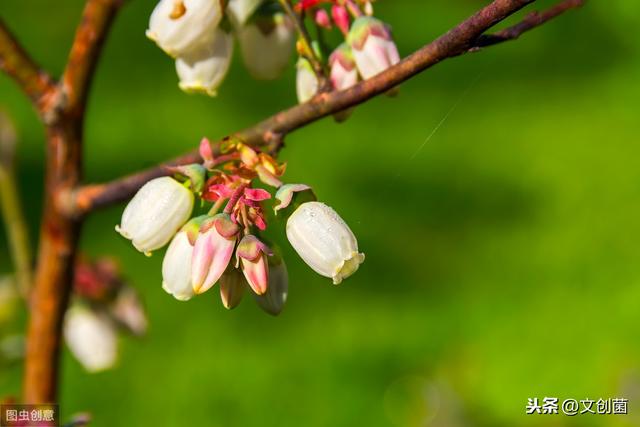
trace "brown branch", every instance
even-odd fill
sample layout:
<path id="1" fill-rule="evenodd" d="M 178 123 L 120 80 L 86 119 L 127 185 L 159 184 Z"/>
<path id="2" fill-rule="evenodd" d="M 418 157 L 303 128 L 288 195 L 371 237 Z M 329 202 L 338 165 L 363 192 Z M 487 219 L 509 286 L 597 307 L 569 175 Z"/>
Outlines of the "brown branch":
<path id="1" fill-rule="evenodd" d="M 30 300 L 30 315 L 28 324 L 23 396 L 24 403 L 44 403 L 56 401 L 59 358 L 63 318 L 67 307 L 71 289 L 74 262 L 81 225 L 80 219 L 69 216 L 62 208 L 59 198 L 80 184 L 82 169 L 82 146 L 84 109 L 91 80 L 105 37 L 121 0 L 87 0 L 64 74 L 61 87 L 43 112 L 47 137 L 44 213 L 41 225 L 38 258 L 35 282 Z"/>
<path id="2" fill-rule="evenodd" d="M 55 84 L 49 75 L 38 66 L 19 43 L 0 18 L 0 69 L 12 77 L 27 95 L 34 103 L 38 108 L 41 101 L 46 94 L 54 90 Z"/>
<path id="3" fill-rule="evenodd" d="M 565 0 L 548 11 L 527 16 L 523 22 L 491 36 L 482 33 L 535 0 L 496 0 L 442 36 L 414 53 L 392 68 L 347 90 L 320 94 L 308 102 L 281 112 L 251 127 L 233 134 L 249 144 L 255 146 L 264 146 L 270 144 L 269 135 L 284 135 L 319 119 L 352 107 L 385 92 L 445 59 L 516 38 L 522 33 L 542 24 L 565 11 L 583 5 L 583 0 Z M 195 151 L 156 167 L 103 184 L 87 185 L 76 190 L 70 203 L 78 215 L 128 199 L 146 182 L 156 177 L 169 174 L 164 166 L 170 165 L 192 163 L 200 160 Z"/>
<path id="4" fill-rule="evenodd" d="M 80 23 L 77 29 L 75 37 L 61 81 L 64 96 L 63 101 L 65 109 L 70 112 L 79 112 L 86 103 L 86 98 L 102 48 L 103 44 L 116 13 L 124 0 L 88 0 L 85 7 Z"/>
<path id="5" fill-rule="evenodd" d="M 478 49 L 511 40 L 515 40 L 523 33 L 541 25 L 569 10 L 583 6 L 587 0 L 566 0 L 543 12 L 539 12 L 535 11 L 526 16 L 525 19 L 517 24 L 493 34 L 481 35 L 476 42 L 475 48 Z"/>

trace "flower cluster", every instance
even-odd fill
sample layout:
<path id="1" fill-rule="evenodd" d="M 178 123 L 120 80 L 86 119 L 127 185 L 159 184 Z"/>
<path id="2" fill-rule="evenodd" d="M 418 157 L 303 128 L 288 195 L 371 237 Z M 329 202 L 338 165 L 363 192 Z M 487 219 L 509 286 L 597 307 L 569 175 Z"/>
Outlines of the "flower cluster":
<path id="1" fill-rule="evenodd" d="M 168 54 L 176 59 L 176 70 L 180 80 L 179 87 L 186 92 L 201 92 L 213 96 L 223 81 L 228 71 L 233 53 L 233 40 L 232 33 L 236 35 L 240 45 L 244 62 L 251 75 L 259 79 L 275 79 L 286 69 L 289 63 L 295 38 L 293 27 L 289 17 L 282 12 L 277 2 L 257 0 L 161 0 L 155 8 L 150 18 L 147 36 Z"/>
<path id="2" fill-rule="evenodd" d="M 364 14 L 354 0 L 303 0 L 298 5 L 298 9 L 312 15 L 317 25 L 321 28 L 329 30 L 335 25 L 340 31 L 344 37 L 344 42 L 337 47 L 331 54 L 328 62 L 332 87 L 337 90 L 346 90 L 353 86 L 361 79 L 368 79 L 384 71 L 400 61 L 399 53 L 391 34 L 390 27 L 373 16 L 373 8 L 370 1 L 360 1 L 364 6 Z M 306 57 L 300 56 L 297 65 L 297 91 L 299 103 L 304 103 L 313 97 L 320 89 L 318 79 Z M 330 14 L 321 6 L 326 3 L 331 6 Z"/>
<path id="3" fill-rule="evenodd" d="M 288 293 L 288 272 L 277 248 L 266 241 L 262 234 L 267 227 L 267 202 L 272 201 L 273 211 L 281 218 L 287 215 L 286 232 L 288 240 L 299 255 L 313 270 L 337 284 L 354 273 L 365 258 L 359 251 L 355 235 L 333 209 L 317 201 L 311 188 L 303 184 L 284 184 L 281 180 L 286 168 L 268 154 L 255 150 L 238 140 L 227 139 L 215 155 L 209 140 L 203 139 L 199 147 L 203 163 L 171 168 L 176 177 L 161 177 L 150 181 L 141 188 L 124 210 L 121 223 L 116 229 L 140 251 L 149 254 L 169 243 L 162 265 L 163 289 L 179 300 L 185 301 L 218 285 L 223 306 L 230 309 L 238 305 L 247 289 L 251 291 L 261 308 L 275 316 L 282 311 Z M 194 214 L 195 197 L 200 198 L 202 212 Z M 274 188 L 274 196 L 265 188 Z"/>
<path id="4" fill-rule="evenodd" d="M 65 340 L 71 352 L 87 371 L 92 372 L 102 371 L 113 367 L 117 360 L 118 352 L 118 332 L 124 332 L 136 336 L 144 335 L 147 328 L 147 320 L 143 306 L 136 291 L 125 282 L 120 275 L 119 267 L 113 260 L 106 258 L 90 261 L 81 256 L 76 265 L 74 279 L 74 295 L 70 309 L 65 313 L 64 332 Z"/>
<path id="5" fill-rule="evenodd" d="M 329 76 L 333 89 L 346 90 L 362 79 L 370 78 L 399 62 L 400 57 L 388 26 L 373 16 L 373 8 L 369 0 L 299 0 L 295 6 L 299 16 L 291 17 L 284 12 L 279 2 L 275 0 L 160 0 L 150 18 L 147 36 L 168 54 L 176 59 L 176 69 L 180 80 L 179 87 L 187 92 L 200 92 L 214 96 L 227 74 L 233 53 L 233 33 L 239 42 L 243 61 L 250 74 L 255 78 L 268 80 L 277 78 L 288 68 L 296 37 L 293 19 L 310 17 L 315 23 L 319 32 L 338 28 L 345 40 L 328 57 Z M 325 56 L 326 45 L 314 42 L 308 47 L 305 42 L 296 44 L 298 53 L 296 85 L 298 100 L 304 104 L 321 90 L 318 78 L 309 61 L 311 55 L 321 61 Z"/>

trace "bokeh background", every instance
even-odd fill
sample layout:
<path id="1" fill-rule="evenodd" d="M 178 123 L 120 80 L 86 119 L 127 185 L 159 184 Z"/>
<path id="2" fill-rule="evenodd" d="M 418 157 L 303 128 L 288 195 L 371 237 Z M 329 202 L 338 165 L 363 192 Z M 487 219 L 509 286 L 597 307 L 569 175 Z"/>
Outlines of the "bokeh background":
<path id="1" fill-rule="evenodd" d="M 403 85 L 398 98 L 381 97 L 359 107 L 348 122 L 338 125 L 328 119 L 291 134 L 281 158 L 289 163 L 287 181 L 308 183 L 343 216 L 355 232 L 368 260 L 356 275 L 337 288 L 305 267 L 280 234 L 291 276 L 289 303 L 280 318 L 268 317 L 249 299 L 231 313 L 222 308 L 215 290 L 187 303 L 178 303 L 160 289 L 162 252 L 146 259 L 115 233 L 122 205 L 101 212 L 88 219 L 81 247 L 89 256 L 117 255 L 127 277 L 143 295 L 152 327 L 143 340 L 123 338 L 119 365 L 112 371 L 89 376 L 65 349 L 62 370 L 61 408 L 64 416 L 86 410 L 94 414 L 94 426 L 409 426 L 631 426 L 640 424 L 640 66 L 639 45 L 634 29 L 640 25 L 640 4 L 632 0 L 594 2 L 512 42 L 445 62 Z M 295 103 L 294 67 L 276 83 L 252 81 L 237 56 L 217 99 L 180 93 L 171 60 L 143 36 L 154 0 L 129 1 L 118 17 L 97 74 L 88 112 L 86 139 L 86 176 L 89 181 L 107 180 L 194 148 L 203 134 L 216 139 Z M 61 71 L 83 1 L 1 0 L 0 14 L 37 60 L 58 75 Z M 472 0 L 378 1 L 377 15 L 392 25 L 402 54 L 409 54 L 488 2 Z M 43 131 L 29 104 L 10 79 L 0 75 L 0 105 L 12 114 L 20 135 L 20 183 L 34 245 L 42 197 Z M 524 415 L 528 397 L 582 398 L 629 398 L 629 416 Z M 0 368 L 0 395 L 19 394 L 21 370 L 19 365 Z M 5 232 L 0 230 L 0 271 L 10 272 Z M 19 331 L 21 319 L 9 326 Z M 554 2 L 539 1 L 538 9 Z"/>

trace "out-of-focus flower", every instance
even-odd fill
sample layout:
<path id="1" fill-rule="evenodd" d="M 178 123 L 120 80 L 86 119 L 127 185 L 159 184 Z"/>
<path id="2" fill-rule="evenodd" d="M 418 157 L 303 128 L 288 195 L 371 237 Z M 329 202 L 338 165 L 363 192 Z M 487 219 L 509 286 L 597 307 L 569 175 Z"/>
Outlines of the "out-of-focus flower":
<path id="1" fill-rule="evenodd" d="M 280 12 L 263 14 L 259 13 L 237 32 L 244 63 L 251 75 L 257 79 L 270 80 L 278 78 L 286 69 L 289 64 L 295 40 L 295 34 L 292 22 L 288 16 Z"/>
<path id="2" fill-rule="evenodd" d="M 359 77 L 357 67 L 351 49 L 347 43 L 342 43 L 332 54 L 329 59 L 330 69 L 330 79 L 333 87 L 337 90 L 345 90 L 355 85 L 358 81 Z M 341 122 L 349 118 L 353 110 L 352 108 L 334 114 L 335 121 Z"/>
<path id="3" fill-rule="evenodd" d="M 314 19 L 317 25 L 323 28 L 327 29 L 331 29 L 332 25 L 331 24 L 331 20 L 326 10 L 324 9 L 317 9 L 314 16 Z"/>
<path id="4" fill-rule="evenodd" d="M 220 278 L 226 269 L 232 256 L 236 241 L 239 228 L 231 219 L 228 214 L 219 214 L 204 221 L 200 229 L 200 233 L 196 240 L 193 253 L 191 272 L 193 290 L 197 295 L 205 292 L 213 286 Z"/>
<path id="5" fill-rule="evenodd" d="M 304 103 L 308 101 L 317 94 L 319 87 L 319 83 L 311 65 L 307 59 L 300 57 L 297 63 L 297 70 L 296 83 L 297 95 L 299 103 Z"/>
<path id="6" fill-rule="evenodd" d="M 242 273 L 237 269 L 232 267 L 227 269 L 220 279 L 220 292 L 221 300 L 225 308 L 232 309 L 239 305 L 243 297 L 246 286 L 246 281 Z"/>
<path id="7" fill-rule="evenodd" d="M 179 56 L 176 61 L 176 70 L 180 79 L 179 86 L 183 91 L 190 93 L 205 93 L 211 96 L 215 96 L 229 69 L 233 51 L 233 40 L 230 34 L 220 29 L 216 29 L 212 41 L 201 44 L 192 50 Z"/>
<path id="8" fill-rule="evenodd" d="M 286 229 L 287 238 L 298 254 L 314 271 L 323 276 L 333 279 L 333 284 L 338 284 L 357 271 L 358 267 L 364 261 L 365 255 L 358 252 L 358 246 L 356 238 L 348 226 L 332 208 L 320 202 L 308 202 L 301 205 L 288 219 Z"/>
<path id="9" fill-rule="evenodd" d="M 71 307 L 67 312 L 65 317 L 64 334 L 67 345 L 75 357 L 84 367 L 88 372 L 98 372 L 111 368 L 117 360 L 117 335 L 111 320 L 105 315 L 77 305 Z"/>
<path id="10" fill-rule="evenodd" d="M 227 14 L 233 25 L 239 28 L 243 26 L 263 2 L 263 0 L 229 0 L 226 10 Z"/>
<path id="11" fill-rule="evenodd" d="M 364 6 L 364 10 L 366 15 L 371 16 L 375 13 L 374 12 L 373 6 L 371 1 L 366 1 Z"/>
<path id="12" fill-rule="evenodd" d="M 137 292 L 132 288 L 128 286 L 123 286 L 109 307 L 109 313 L 114 320 L 122 327 L 135 336 L 142 336 L 147 332 L 148 322 L 144 308 Z"/>
<path id="13" fill-rule="evenodd" d="M 80 256 L 76 263 L 74 274 L 74 293 L 80 297 L 95 302 L 104 302 L 112 300 L 124 285 L 124 281 L 120 274 L 118 263 L 113 258 L 101 258 L 94 261 L 89 261 L 85 256 Z"/>
<path id="14" fill-rule="evenodd" d="M 345 7 L 341 5 L 332 5 L 331 13 L 334 21 L 338 27 L 342 32 L 345 36 L 349 31 L 349 27 L 350 23 L 349 14 Z"/>
<path id="15" fill-rule="evenodd" d="M 222 2 L 218 0 L 161 0 L 154 9 L 150 18 L 149 27 L 146 33 L 147 37 L 154 41 L 160 48 L 173 57 L 187 54 L 201 44 L 206 44 L 213 36 L 216 29 L 222 18 Z"/>
<path id="16" fill-rule="evenodd" d="M 358 81 L 358 70 L 350 46 L 346 43 L 342 43 L 332 54 L 329 59 L 329 62 L 331 70 L 330 77 L 333 87 L 338 90 L 345 90 L 355 85 Z"/>
<path id="17" fill-rule="evenodd" d="M 274 316 L 279 315 L 283 309 L 287 299 L 288 293 L 288 274 L 286 266 L 283 260 L 277 256 L 269 257 L 269 270 L 268 287 L 266 293 L 262 295 L 255 294 L 254 296 L 259 306 L 266 312 Z"/>
<path id="18" fill-rule="evenodd" d="M 84 256 L 79 256 L 75 266 L 74 279 L 74 296 L 89 304 L 92 308 L 102 310 L 118 325 L 134 335 L 141 336 L 146 332 L 147 320 L 143 305 L 135 289 L 128 285 L 121 274 L 119 265 L 114 259 L 106 257 L 99 258 L 93 261 Z"/>
<path id="19" fill-rule="evenodd" d="M 362 16 L 355 20 L 348 35 L 347 40 L 352 49 L 354 58 L 361 76 L 366 80 L 386 70 L 400 61 L 400 57 L 396 46 L 389 30 L 385 23 L 375 18 L 368 16 Z"/>
<path id="20" fill-rule="evenodd" d="M 123 213 L 120 226 L 115 227 L 120 234 L 131 241 L 136 249 L 147 254 L 162 247 L 167 244 L 177 231 L 188 219 L 193 209 L 194 198 L 193 193 L 172 178 L 162 177 L 149 181 L 142 187 L 128 204 Z"/>

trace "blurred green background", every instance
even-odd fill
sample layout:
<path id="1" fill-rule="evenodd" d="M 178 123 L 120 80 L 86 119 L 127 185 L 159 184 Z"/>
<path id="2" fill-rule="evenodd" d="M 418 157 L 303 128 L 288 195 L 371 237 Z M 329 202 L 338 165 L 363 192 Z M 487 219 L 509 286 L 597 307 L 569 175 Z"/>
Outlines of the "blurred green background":
<path id="1" fill-rule="evenodd" d="M 235 311 L 225 311 L 215 290 L 187 303 L 179 303 L 160 289 L 161 252 L 147 260 L 114 232 L 122 205 L 93 215 L 86 224 L 81 250 L 90 255 L 117 254 L 128 278 L 144 296 L 152 326 L 143 340 L 123 338 L 120 361 L 116 370 L 89 376 L 65 349 L 63 359 L 61 405 L 63 416 L 86 410 L 94 413 L 94 426 L 439 426 L 640 426 L 640 107 L 639 2 L 623 0 L 615 2 L 593 2 L 507 44 L 445 62 L 403 85 L 399 98 L 378 98 L 358 108 L 345 125 L 323 120 L 289 136 L 281 158 L 289 163 L 287 181 L 307 183 L 351 225 L 367 258 L 359 273 L 337 288 L 304 266 L 280 234 L 291 276 L 289 303 L 280 318 L 267 317 L 249 298 Z M 237 57 L 217 99 L 180 93 L 171 60 L 143 36 L 154 0 L 135 0 L 124 6 L 108 41 L 91 96 L 86 131 L 86 176 L 89 181 L 107 180 L 192 149 L 203 135 L 218 138 L 295 103 L 294 70 L 272 84 L 253 81 Z M 59 76 L 83 1 L 1 0 L 0 15 L 38 61 Z M 376 2 L 377 15 L 392 25 L 401 53 L 409 54 L 488 2 L 474 0 L 382 1 Z M 34 245 L 42 197 L 43 130 L 29 104 L 10 79 L 0 75 L 0 106 L 12 114 L 20 134 L 19 160 L 21 187 Z M 524 415 L 527 397 L 581 398 L 630 398 L 629 416 Z M 0 370 L 0 395 L 19 394 L 21 373 L 19 366 Z M 0 271 L 10 270 L 4 229 L 0 233 Z M 537 9 L 554 2 L 539 1 Z"/>

